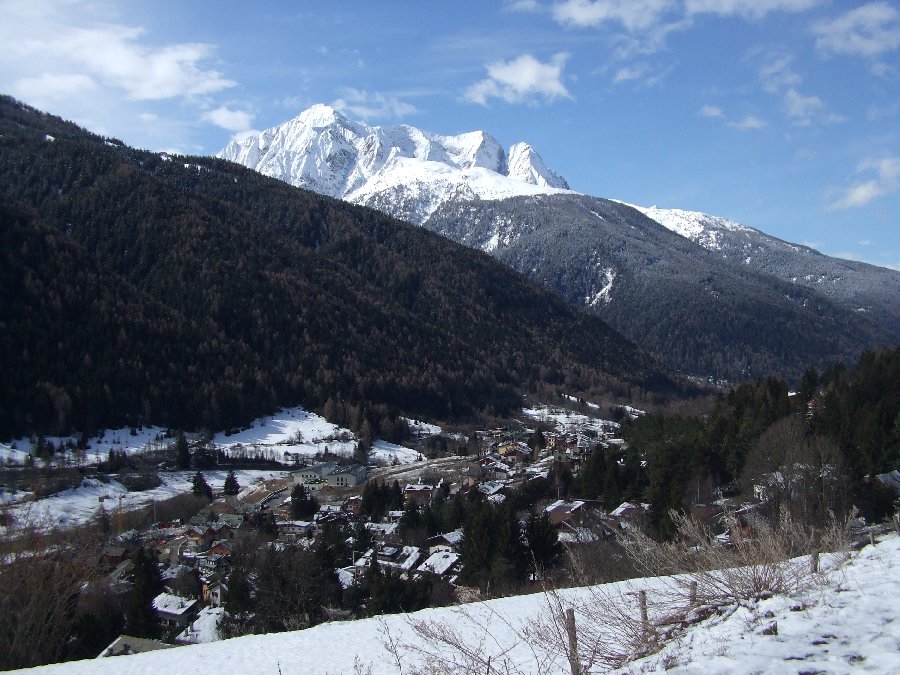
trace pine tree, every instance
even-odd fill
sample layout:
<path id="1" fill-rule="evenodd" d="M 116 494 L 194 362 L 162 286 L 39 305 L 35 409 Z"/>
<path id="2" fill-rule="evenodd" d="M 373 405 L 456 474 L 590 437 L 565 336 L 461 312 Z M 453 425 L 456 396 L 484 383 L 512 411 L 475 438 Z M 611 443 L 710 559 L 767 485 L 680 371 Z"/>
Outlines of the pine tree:
<path id="1" fill-rule="evenodd" d="M 160 627 L 157 613 L 153 606 L 153 600 L 163 589 L 161 577 L 158 566 L 151 556 L 141 547 L 133 557 L 134 571 L 134 583 L 128 597 L 126 609 L 126 628 L 129 634 L 137 637 L 156 638 L 160 637 Z"/>
<path id="2" fill-rule="evenodd" d="M 224 494 L 230 496 L 237 495 L 240 490 L 240 486 L 232 469 L 228 473 L 224 483 L 224 488 L 223 490 Z"/>
<path id="3" fill-rule="evenodd" d="M 291 516 L 295 519 L 310 519 L 319 509 L 319 503 L 317 499 L 306 491 L 303 485 L 298 483 L 292 490 L 291 495 Z"/>
<path id="4" fill-rule="evenodd" d="M 186 470 L 190 468 L 191 458 L 190 452 L 187 440 L 183 432 L 179 430 L 177 437 L 175 446 L 176 448 L 176 461 L 178 469 Z"/>
<path id="5" fill-rule="evenodd" d="M 211 488 L 200 471 L 197 471 L 193 478 L 192 492 L 195 496 L 204 497 L 211 500 L 213 495 Z"/>
<path id="6" fill-rule="evenodd" d="M 556 565 L 562 556 L 563 551 L 558 539 L 557 533 L 545 511 L 531 515 L 526 524 L 525 533 L 528 550 L 529 565 L 534 573 L 538 574 Z"/>

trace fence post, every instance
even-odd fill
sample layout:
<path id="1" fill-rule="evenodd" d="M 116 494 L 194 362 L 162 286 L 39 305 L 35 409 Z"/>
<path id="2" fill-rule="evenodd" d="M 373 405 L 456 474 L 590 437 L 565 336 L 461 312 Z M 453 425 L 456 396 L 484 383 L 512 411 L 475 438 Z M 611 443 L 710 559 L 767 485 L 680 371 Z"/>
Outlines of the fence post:
<path id="1" fill-rule="evenodd" d="M 645 641 L 649 635 L 649 623 L 647 605 L 647 594 L 645 590 L 642 590 L 638 592 L 639 598 L 641 617 L 643 637 Z"/>
<path id="2" fill-rule="evenodd" d="M 569 650 L 568 658 L 569 660 L 571 675 L 582 675 L 582 671 L 578 654 L 577 636 L 575 622 L 574 609 L 568 608 L 565 613 L 565 626 L 568 638 Z"/>
<path id="3" fill-rule="evenodd" d="M 813 574 L 817 573 L 819 570 L 819 551 L 813 551 L 810 556 L 810 573 Z"/>
<path id="4" fill-rule="evenodd" d="M 697 601 L 698 585 L 697 581 L 691 581 L 690 586 L 690 605 L 692 606 L 696 605 Z"/>
<path id="5" fill-rule="evenodd" d="M 900 514 L 895 514 L 892 519 L 894 524 L 895 530 L 898 535 L 900 535 Z"/>

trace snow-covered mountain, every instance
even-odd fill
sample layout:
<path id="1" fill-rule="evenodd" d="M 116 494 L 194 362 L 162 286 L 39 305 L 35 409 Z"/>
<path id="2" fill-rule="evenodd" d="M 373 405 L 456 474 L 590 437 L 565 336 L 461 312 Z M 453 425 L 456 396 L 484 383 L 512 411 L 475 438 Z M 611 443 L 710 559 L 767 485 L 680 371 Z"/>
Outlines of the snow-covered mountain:
<path id="1" fill-rule="evenodd" d="M 759 230 L 725 218 L 694 211 L 632 206 L 668 229 L 733 262 L 797 285 L 811 288 L 857 312 L 879 315 L 895 331 L 900 330 L 900 272 L 864 263 L 827 256 L 809 247 L 784 241 Z"/>
<path id="2" fill-rule="evenodd" d="M 812 365 L 854 360 L 862 350 L 900 340 L 900 272 L 830 257 L 723 218 L 690 211 L 635 207 L 577 193 L 524 142 L 505 149 L 484 130 L 447 137 L 408 126 L 376 127 L 353 121 L 329 106 L 316 105 L 284 124 L 225 147 L 218 155 L 286 182 L 381 211 L 416 224 L 495 257 L 574 304 L 598 315 L 634 342 L 683 372 L 719 379 L 754 377 L 777 371 L 791 378 Z"/>
<path id="3" fill-rule="evenodd" d="M 340 112 L 326 105 L 315 105 L 288 122 L 228 145 L 216 156 L 242 164 L 293 185 L 382 210 L 420 225 L 445 201 L 501 199 L 505 197 L 566 192 L 569 186 L 564 179 L 548 168 L 536 151 L 526 143 L 515 143 L 506 151 L 495 138 L 480 130 L 447 137 L 404 125 L 389 127 L 371 126 L 350 120 Z"/>

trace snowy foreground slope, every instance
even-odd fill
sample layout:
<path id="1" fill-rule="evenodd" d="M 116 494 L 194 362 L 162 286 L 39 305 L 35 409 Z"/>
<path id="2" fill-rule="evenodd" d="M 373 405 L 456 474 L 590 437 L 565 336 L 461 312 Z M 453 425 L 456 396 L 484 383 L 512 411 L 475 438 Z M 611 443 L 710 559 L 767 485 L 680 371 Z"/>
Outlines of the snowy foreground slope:
<path id="1" fill-rule="evenodd" d="M 694 626 L 660 652 L 615 672 L 648 672 L 665 669 L 679 673 L 793 673 L 900 672 L 900 605 L 896 602 L 900 584 L 900 540 L 892 534 L 874 546 L 865 547 L 841 567 L 826 574 L 822 585 L 795 598 L 776 597 L 734 608 Z M 246 674 L 335 673 L 399 673 L 398 664 L 384 646 L 388 636 L 399 642 L 423 644 L 410 629 L 409 620 L 423 621 L 433 627 L 445 622 L 472 646 L 483 644 L 485 652 L 495 654 L 496 672 L 506 672 L 501 665 L 511 666 L 512 672 L 569 673 L 569 665 L 561 653 L 547 654 L 515 636 L 525 630 L 533 635 L 533 622 L 548 606 L 545 596 L 537 594 L 468 605 L 461 608 L 445 608 L 354 622 L 324 624 L 306 631 L 246 637 L 137 655 L 54 665 L 32 670 L 59 675 L 229 672 Z M 666 586 L 666 579 L 646 579 L 603 587 L 603 591 L 629 603 L 630 591 L 647 589 L 649 598 Z M 563 605 L 575 604 L 592 596 L 587 588 L 563 592 Z M 402 664 L 407 674 L 423 667 L 422 661 L 414 658 Z M 576 621 L 586 620 L 576 613 Z"/>

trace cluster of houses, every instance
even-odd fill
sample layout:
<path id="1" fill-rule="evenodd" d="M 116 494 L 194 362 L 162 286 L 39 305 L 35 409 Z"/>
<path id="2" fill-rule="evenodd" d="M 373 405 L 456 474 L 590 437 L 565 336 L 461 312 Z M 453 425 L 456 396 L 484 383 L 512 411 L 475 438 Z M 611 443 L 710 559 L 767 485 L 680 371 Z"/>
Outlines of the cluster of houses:
<path id="1" fill-rule="evenodd" d="M 333 462 L 324 462 L 292 472 L 290 483 L 250 503 L 233 497 L 218 501 L 187 522 L 161 523 L 141 533 L 125 533 L 104 550 L 104 561 L 112 578 L 127 579 L 131 555 L 139 545 L 155 550 L 166 580 L 173 580 L 185 571 L 197 574 L 203 587 L 200 597 L 185 597 L 169 592 L 160 594 L 153 603 L 161 623 L 178 644 L 217 639 L 215 627 L 222 614 L 232 551 L 241 538 L 256 531 L 260 512 L 276 525 L 277 535 L 270 546 L 309 546 L 324 523 L 354 524 L 362 521 L 371 535 L 372 545 L 367 551 L 354 551 L 350 565 L 336 571 L 345 588 L 357 582 L 375 557 L 379 565 L 411 578 L 429 574 L 455 584 L 460 571 L 461 529 L 429 538 L 421 547 L 401 540 L 399 523 L 404 511 L 390 511 L 382 523 L 373 523 L 361 514 L 361 496 L 356 492 L 339 503 L 324 503 L 308 521 L 291 518 L 290 493 L 292 485 L 301 484 L 312 494 L 329 487 L 332 498 L 367 481 L 367 468 L 358 464 L 343 465 Z M 499 503 L 526 481 L 548 476 L 554 466 L 564 462 L 576 467 L 599 442 L 616 444 L 612 428 L 607 435 L 591 436 L 579 433 L 544 433 L 543 448 L 533 449 L 504 429 L 480 433 L 483 451 L 471 458 L 455 489 L 480 491 L 492 502 Z M 551 523 L 558 528 L 561 542 L 575 544 L 613 537 L 629 519 L 641 517 L 647 506 L 626 504 L 609 515 L 594 501 L 568 501 L 560 499 L 545 508 Z M 418 481 L 403 486 L 404 503 L 422 506 L 433 499 L 441 486 Z M 124 636 L 105 651 L 110 654 L 154 648 L 140 639 Z"/>

